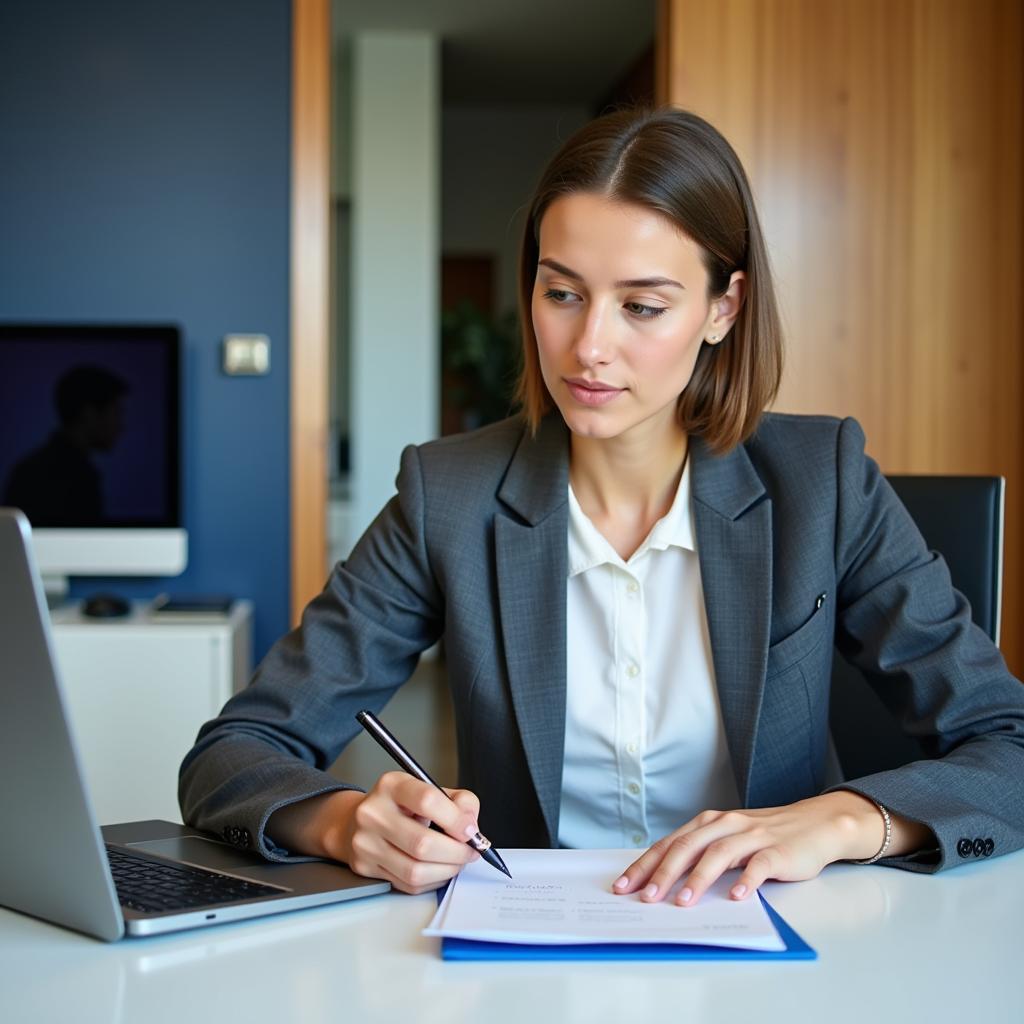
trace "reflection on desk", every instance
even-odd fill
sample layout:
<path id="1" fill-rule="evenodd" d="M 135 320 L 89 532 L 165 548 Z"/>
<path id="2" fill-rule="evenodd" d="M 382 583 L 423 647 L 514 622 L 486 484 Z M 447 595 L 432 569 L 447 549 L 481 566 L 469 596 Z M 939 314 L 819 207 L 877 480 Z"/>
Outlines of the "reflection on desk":
<path id="1" fill-rule="evenodd" d="M 670 1012 L 693 1022 L 827 1020 L 831 1022 L 1009 1020 L 1019 1012 L 1019 958 L 1024 925 L 1024 896 L 1020 888 L 1024 851 L 931 877 L 875 866 L 833 865 L 812 882 L 767 884 L 764 891 L 771 903 L 820 952 L 813 963 L 662 962 L 578 963 L 443 963 L 437 941 L 419 935 L 436 908 L 434 896 L 391 895 L 203 931 L 106 945 L 0 909 L 0 1017 L 6 1021 L 179 1022 L 198 1013 L 201 1018 L 314 1024 L 331 1021 L 487 1022 L 661 1020 Z"/>

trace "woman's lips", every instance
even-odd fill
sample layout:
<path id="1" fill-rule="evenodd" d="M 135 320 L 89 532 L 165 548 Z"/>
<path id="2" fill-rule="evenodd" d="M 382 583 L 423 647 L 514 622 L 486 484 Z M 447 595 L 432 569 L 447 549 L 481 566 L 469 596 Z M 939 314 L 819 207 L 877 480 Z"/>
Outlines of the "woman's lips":
<path id="1" fill-rule="evenodd" d="M 590 406 L 601 406 L 609 403 L 619 396 L 625 389 L 615 387 L 597 382 L 588 382 L 578 379 L 568 379 L 564 380 L 573 398 L 583 404 Z"/>

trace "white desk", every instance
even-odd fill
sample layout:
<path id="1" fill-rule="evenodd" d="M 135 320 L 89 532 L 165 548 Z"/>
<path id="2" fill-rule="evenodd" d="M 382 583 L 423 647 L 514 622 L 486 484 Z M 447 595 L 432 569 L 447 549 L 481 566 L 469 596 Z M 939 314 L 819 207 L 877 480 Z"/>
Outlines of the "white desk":
<path id="1" fill-rule="evenodd" d="M 11 1024 L 79 1021 L 133 1024 L 203 1020 L 263 1022 L 267 1024 L 390 1021 L 406 1024 L 524 1024 L 618 1022 L 805 1022 L 872 1024 L 981 1021 L 997 1024 L 1021 1019 L 1024 994 L 1021 978 L 1024 943 L 1024 852 L 964 866 L 938 876 L 915 875 L 880 867 L 832 866 L 816 881 L 767 885 L 766 897 L 820 954 L 817 962 L 444 963 L 439 958 L 437 941 L 418 934 L 436 908 L 433 896 L 385 895 L 337 906 L 173 936 L 106 945 L 0 909 L 0 1019 Z"/>

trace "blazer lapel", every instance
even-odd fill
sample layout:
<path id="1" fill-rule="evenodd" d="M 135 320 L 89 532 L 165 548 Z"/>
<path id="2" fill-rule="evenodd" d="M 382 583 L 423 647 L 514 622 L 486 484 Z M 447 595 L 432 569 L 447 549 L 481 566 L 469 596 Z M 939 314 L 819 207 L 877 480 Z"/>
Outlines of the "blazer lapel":
<path id="1" fill-rule="evenodd" d="M 552 845 L 556 844 L 564 749 L 566 683 L 566 615 L 568 447 L 567 432 L 559 416 L 545 418 L 535 439 L 525 433 L 498 496 L 515 516 L 498 513 L 495 520 L 496 558 L 501 625 L 513 705 L 528 764 Z"/>
<path id="2" fill-rule="evenodd" d="M 694 521 L 716 680 L 725 730 L 741 802 L 746 805 L 749 796 L 751 766 L 765 678 L 772 609 L 772 506 L 743 445 L 724 456 L 715 456 L 699 438 L 691 441 Z"/>

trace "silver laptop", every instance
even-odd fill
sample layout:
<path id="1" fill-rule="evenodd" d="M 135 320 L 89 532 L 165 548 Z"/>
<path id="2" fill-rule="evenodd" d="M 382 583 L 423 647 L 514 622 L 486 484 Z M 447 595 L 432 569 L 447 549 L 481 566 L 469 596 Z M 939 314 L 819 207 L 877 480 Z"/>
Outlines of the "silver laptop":
<path id="1" fill-rule="evenodd" d="M 54 657 L 47 609 L 32 549 L 28 522 L 18 510 L 0 508 L 0 905 L 107 940 L 161 933 L 262 916 L 385 892 L 391 887 L 386 882 L 360 877 L 340 865 L 323 862 L 273 864 L 197 831 L 168 822 L 150 821 L 98 827 L 85 783 Z"/>

